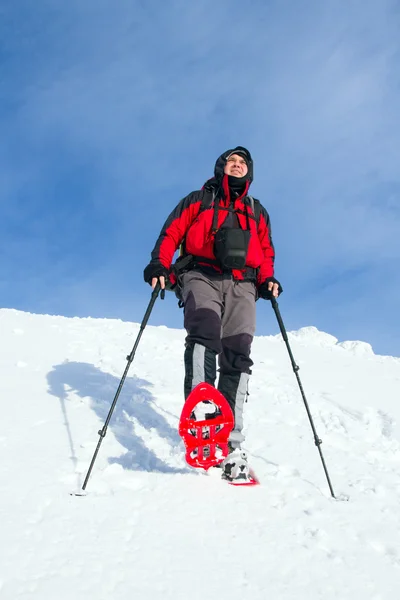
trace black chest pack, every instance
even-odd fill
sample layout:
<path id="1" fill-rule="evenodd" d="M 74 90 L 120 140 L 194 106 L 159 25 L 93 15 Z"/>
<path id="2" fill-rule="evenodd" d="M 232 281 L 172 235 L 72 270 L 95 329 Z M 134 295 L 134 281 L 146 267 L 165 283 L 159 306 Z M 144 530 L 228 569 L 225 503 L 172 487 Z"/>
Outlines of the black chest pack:
<path id="1" fill-rule="evenodd" d="M 260 212 L 260 204 L 254 201 L 254 197 L 246 196 L 243 200 L 245 210 L 237 209 L 221 206 L 216 198 L 214 191 L 206 190 L 201 207 L 200 212 L 214 206 L 214 212 L 212 228 L 211 232 L 214 237 L 214 252 L 217 263 L 223 270 L 241 269 L 245 269 L 250 236 L 250 219 L 255 220 L 258 227 Z M 218 226 L 218 214 L 220 210 L 227 211 L 232 214 L 228 216 L 227 220 L 231 224 L 226 226 L 225 221 L 219 229 Z M 247 225 L 246 229 L 242 229 L 239 225 L 237 214 L 241 214 L 245 216 Z M 249 215 L 248 207 L 252 208 Z"/>

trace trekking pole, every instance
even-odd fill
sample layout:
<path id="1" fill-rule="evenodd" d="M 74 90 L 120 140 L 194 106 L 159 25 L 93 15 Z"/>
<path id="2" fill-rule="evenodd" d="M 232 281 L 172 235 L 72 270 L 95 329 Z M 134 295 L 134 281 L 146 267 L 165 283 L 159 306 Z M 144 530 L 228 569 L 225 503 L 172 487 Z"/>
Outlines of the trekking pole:
<path id="1" fill-rule="evenodd" d="M 321 448 L 322 440 L 318 437 L 310 410 L 298 372 L 300 368 L 296 363 L 291 350 L 287 334 L 280 312 L 277 300 L 275 298 L 271 298 L 271 303 L 277 319 L 281 333 L 285 342 L 291 362 L 300 390 L 311 426 L 314 436 L 315 445 L 317 446 L 330 490 L 331 496 L 336 499 L 323 455 Z"/>
<path id="2" fill-rule="evenodd" d="M 86 476 L 82 488 L 83 493 L 86 488 L 89 479 L 102 442 L 106 435 L 108 426 L 118 399 L 123 386 L 131 364 L 133 362 L 135 354 L 143 332 L 145 328 L 155 303 L 160 291 L 160 284 L 158 281 L 152 293 L 150 301 L 141 324 L 140 329 L 131 353 L 127 357 L 127 364 L 117 390 L 106 420 L 102 429 L 98 433 L 100 437 Z M 161 290 L 161 298 L 163 299 L 165 294 L 165 290 Z M 79 493 L 74 495 L 80 495 Z"/>

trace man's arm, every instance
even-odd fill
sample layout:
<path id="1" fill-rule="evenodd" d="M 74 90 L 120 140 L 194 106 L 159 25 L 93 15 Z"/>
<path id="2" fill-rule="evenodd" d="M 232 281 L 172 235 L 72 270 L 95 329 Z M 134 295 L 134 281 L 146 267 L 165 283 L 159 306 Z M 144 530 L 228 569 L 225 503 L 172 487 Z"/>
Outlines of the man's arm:
<path id="1" fill-rule="evenodd" d="M 263 252 L 264 258 L 259 270 L 257 281 L 259 295 L 266 299 L 271 299 L 271 297 L 278 297 L 282 290 L 280 283 L 274 278 L 274 269 L 275 251 L 272 239 L 271 226 L 269 215 L 265 208 L 261 204 L 260 217 L 258 227 L 258 235 Z"/>
<path id="2" fill-rule="evenodd" d="M 180 202 L 170 214 L 164 224 L 151 254 L 151 261 L 144 271 L 144 279 L 154 288 L 159 278 L 162 289 L 165 286 L 165 279 L 168 275 L 172 262 L 175 253 L 184 239 L 189 228 L 200 211 L 203 195 L 203 191 L 194 191 L 180 201 Z"/>

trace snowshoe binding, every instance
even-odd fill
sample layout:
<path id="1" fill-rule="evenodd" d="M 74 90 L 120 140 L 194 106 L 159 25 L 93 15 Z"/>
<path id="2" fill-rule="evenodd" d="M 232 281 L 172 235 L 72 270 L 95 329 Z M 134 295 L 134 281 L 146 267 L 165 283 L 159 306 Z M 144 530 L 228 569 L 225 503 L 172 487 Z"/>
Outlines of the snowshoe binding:
<path id="1" fill-rule="evenodd" d="M 226 480 L 233 485 L 257 485 L 259 482 L 253 471 L 249 466 L 246 452 L 239 448 L 233 450 L 223 461 L 220 466 L 222 470 L 222 478 Z"/>

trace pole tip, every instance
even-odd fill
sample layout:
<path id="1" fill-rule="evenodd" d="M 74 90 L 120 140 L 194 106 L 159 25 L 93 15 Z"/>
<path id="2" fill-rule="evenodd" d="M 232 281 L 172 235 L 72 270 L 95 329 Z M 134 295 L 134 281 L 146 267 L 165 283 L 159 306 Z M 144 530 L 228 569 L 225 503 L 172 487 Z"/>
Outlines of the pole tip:
<path id="1" fill-rule="evenodd" d="M 86 496 L 87 494 L 86 490 L 80 489 L 77 490 L 72 492 L 70 492 L 71 497 L 72 496 L 77 496 L 81 497 L 82 496 Z"/>
<path id="2" fill-rule="evenodd" d="M 348 494 L 342 493 L 340 495 L 334 496 L 335 500 L 343 502 L 347 502 L 350 500 L 350 496 Z"/>

